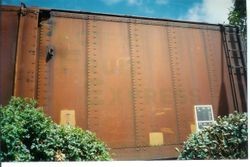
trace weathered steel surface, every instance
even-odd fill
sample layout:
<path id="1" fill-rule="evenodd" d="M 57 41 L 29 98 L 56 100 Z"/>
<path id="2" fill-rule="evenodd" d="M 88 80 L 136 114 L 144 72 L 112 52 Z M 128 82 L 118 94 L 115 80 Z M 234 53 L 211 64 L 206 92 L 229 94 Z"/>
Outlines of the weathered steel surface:
<path id="1" fill-rule="evenodd" d="M 1 91 L 5 90 L 0 102 L 6 102 L 12 93 L 13 88 L 7 84 L 13 84 L 14 62 L 13 56 L 17 55 L 14 95 L 33 97 L 37 98 L 39 105 L 43 106 L 47 114 L 51 116 L 58 123 L 68 123 L 95 132 L 112 150 L 115 159 L 155 159 L 177 157 L 176 147 L 180 147 L 190 133 L 195 131 L 194 105 L 212 105 L 215 116 L 228 114 L 234 111 L 237 103 L 239 111 L 246 111 L 246 76 L 243 69 L 233 69 L 228 66 L 244 66 L 243 61 L 237 57 L 240 53 L 240 47 L 237 42 L 231 43 L 227 41 L 227 48 L 221 32 L 221 26 L 176 22 L 172 21 L 113 16 L 81 13 L 69 13 L 57 11 L 44 11 L 38 15 L 37 10 L 33 9 L 20 16 L 19 21 L 18 38 L 11 36 L 12 30 L 17 34 L 17 15 L 6 13 L 10 20 L 4 20 L 6 27 L 1 32 L 1 40 L 8 39 L 7 45 L 1 42 L 1 85 Z M 234 30 L 227 35 L 228 40 L 238 40 Z M 7 65 L 2 62 L 3 54 L 11 55 L 5 60 L 12 64 Z M 14 42 L 18 40 L 17 53 L 11 51 L 11 47 L 17 46 Z M 11 72 L 3 71 L 7 66 L 12 68 Z M 6 75 L 10 76 L 6 83 L 2 78 Z M 233 54 L 227 54 L 228 48 Z M 232 30 L 225 29 L 227 33 Z M 7 48 L 6 52 L 2 48 Z"/>
<path id="2" fill-rule="evenodd" d="M 89 16 L 88 25 L 88 53 L 87 51 L 88 60 L 88 126 L 90 130 L 96 130 L 98 136 L 108 143 L 107 144 L 115 148 L 124 147 L 134 147 L 135 140 L 134 131 L 135 126 L 134 123 L 134 114 L 132 108 L 131 80 L 130 61 L 128 42 L 128 32 L 126 24 L 91 20 Z"/>
<path id="3" fill-rule="evenodd" d="M 20 11 L 21 13 L 19 19 L 19 26 L 18 33 L 17 46 L 15 72 L 15 79 L 14 96 L 17 96 L 34 98 L 36 97 L 37 73 L 37 45 L 38 35 L 37 37 L 38 31 L 38 9 L 33 9 L 25 10 L 24 8 L 24 11 Z"/>
<path id="4" fill-rule="evenodd" d="M 169 48 L 167 46 L 167 35 L 165 27 L 136 24 L 130 25 L 132 33 L 130 37 L 131 39 L 131 59 L 133 87 L 134 100 L 133 98 L 136 121 L 138 139 L 137 140 L 137 147 L 145 146 L 149 146 L 152 141 L 150 138 L 150 134 L 157 133 L 162 133 L 163 139 L 163 145 L 168 144 L 173 144 L 178 143 L 177 137 L 178 133 L 176 121 L 177 121 L 174 104 L 172 87 L 169 63 L 170 59 L 168 55 Z"/>
<path id="5" fill-rule="evenodd" d="M 10 8 L 5 8 L 0 7 L 0 105 L 6 105 L 13 93 L 14 77 L 15 64 L 16 46 L 17 42 L 18 22 L 18 10 L 14 10 L 10 11 Z"/>
<path id="6" fill-rule="evenodd" d="M 95 20 L 111 22 L 116 22 L 121 23 L 119 22 L 128 23 L 133 23 L 147 25 L 167 26 L 175 27 L 188 28 L 203 29 L 207 29 L 217 31 L 221 30 L 220 29 L 220 27 L 213 24 L 204 23 L 188 22 L 179 21 L 173 20 L 162 19 L 152 18 L 139 17 L 129 16 L 121 16 L 106 14 L 91 13 L 85 12 L 78 13 L 76 12 L 67 12 L 63 11 L 57 12 L 52 11 L 53 15 L 59 17 L 73 19 L 86 19 L 91 15 Z"/>
<path id="7" fill-rule="evenodd" d="M 63 110 L 74 110 L 75 112 L 76 124 L 83 128 L 86 123 L 86 74 L 86 59 L 85 54 L 86 50 L 85 29 L 85 22 L 78 20 L 68 20 L 61 18 L 58 19 L 52 18 L 41 22 L 40 35 L 40 47 L 39 67 L 38 96 L 39 103 L 45 107 L 45 111 L 59 124 L 61 115 Z M 52 51 L 54 56 L 46 62 L 46 58 L 50 49 Z"/>
<path id="8" fill-rule="evenodd" d="M 176 159 L 177 155 L 178 157 L 178 152 L 176 151 L 176 147 L 177 148 L 181 149 L 181 145 L 177 145 L 173 144 L 172 146 L 171 144 L 169 145 L 160 146 L 148 147 L 128 148 L 112 149 L 111 151 L 115 160 L 150 160 L 155 159 L 153 160 L 166 159 L 172 159 L 170 158 Z"/>
<path id="9" fill-rule="evenodd" d="M 135 130 L 135 139 L 136 147 L 147 146 L 149 142 L 148 137 L 149 125 L 149 121 L 147 121 L 149 112 L 146 111 L 145 104 L 145 95 L 144 97 L 145 92 L 145 88 L 144 84 L 145 82 L 145 78 L 143 74 L 144 69 L 143 66 L 143 55 L 142 50 L 144 49 L 142 45 L 141 44 L 142 39 L 141 38 L 141 29 L 140 25 L 132 23 L 128 24 L 128 30 L 129 44 L 131 63 L 131 73 L 132 87 L 133 107 L 134 116 Z"/>
<path id="10" fill-rule="evenodd" d="M 234 111 L 232 95 L 228 69 L 226 58 L 224 51 L 225 51 L 223 44 L 222 38 L 220 32 L 212 32 L 207 30 L 203 32 L 203 36 L 204 48 L 206 55 L 207 69 L 209 80 L 209 84 L 210 86 L 209 91 L 212 99 L 212 103 L 215 117 L 219 115 L 225 115 L 229 113 L 227 112 L 231 112 Z"/>
<path id="11" fill-rule="evenodd" d="M 48 104 L 47 106 L 48 101 L 47 96 L 49 96 L 48 87 L 48 64 L 46 63 L 46 59 L 48 48 L 50 45 L 50 40 L 51 28 L 49 20 L 45 19 L 45 20 L 40 21 L 39 26 L 39 30 L 38 35 L 39 33 L 38 54 L 38 65 L 37 74 L 38 78 L 37 87 L 37 96 L 38 104 L 44 108 L 45 112 L 47 112 L 47 114 L 52 116 L 53 112 L 48 112 Z"/>

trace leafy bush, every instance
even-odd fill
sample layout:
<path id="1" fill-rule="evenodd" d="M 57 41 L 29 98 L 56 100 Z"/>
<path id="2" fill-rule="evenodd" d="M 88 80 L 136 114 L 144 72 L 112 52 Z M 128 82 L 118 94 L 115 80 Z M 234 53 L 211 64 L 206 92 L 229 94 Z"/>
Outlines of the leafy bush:
<path id="1" fill-rule="evenodd" d="M 16 98 L 14 97 L 10 100 L 9 104 L 4 107 L 0 106 L 0 140 L 1 144 L 0 161 L 42 161 L 85 160 L 110 160 L 111 158 L 105 144 L 101 141 L 92 133 L 88 131 L 84 131 L 81 129 L 68 126 L 61 126 L 54 123 L 51 118 L 45 116 L 41 108 L 36 108 L 36 102 L 31 99 Z"/>
<path id="2" fill-rule="evenodd" d="M 233 113 L 228 116 L 222 117 L 218 117 L 217 121 L 213 125 L 193 134 L 192 134 L 184 144 L 183 149 L 178 158 L 179 159 L 220 159 L 248 159 L 248 143 L 247 120 L 247 113 Z"/>

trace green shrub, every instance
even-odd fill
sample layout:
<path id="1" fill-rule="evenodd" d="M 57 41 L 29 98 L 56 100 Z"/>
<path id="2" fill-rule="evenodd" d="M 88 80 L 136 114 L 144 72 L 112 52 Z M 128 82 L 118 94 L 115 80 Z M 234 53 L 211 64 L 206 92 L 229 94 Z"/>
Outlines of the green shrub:
<path id="1" fill-rule="evenodd" d="M 55 137 L 51 138 L 47 138 L 44 142 L 46 143 L 47 148 L 46 152 L 51 155 L 52 158 L 58 160 L 76 161 L 89 160 L 110 160 L 110 156 L 107 150 L 107 149 L 102 142 L 98 139 L 97 139 L 95 135 L 89 131 L 83 131 L 82 129 L 78 128 L 73 128 L 69 126 L 63 126 L 54 131 L 54 135 Z M 38 151 L 39 150 L 44 147 L 42 146 L 43 147 L 38 147 Z M 56 136 L 57 140 L 55 140 Z"/>
<path id="2" fill-rule="evenodd" d="M 188 160 L 186 159 L 248 159 L 248 143 L 247 120 L 247 113 L 233 113 L 228 116 L 222 117 L 218 117 L 217 121 L 212 125 L 200 131 L 190 135 L 190 136 L 186 142 L 184 142 L 183 150 L 180 154 L 178 159 Z"/>
<path id="3" fill-rule="evenodd" d="M 61 126 L 54 123 L 51 118 L 45 116 L 41 108 L 36 108 L 36 102 L 31 99 L 16 98 L 14 97 L 10 100 L 9 104 L 4 107 L 0 106 L 0 140 L 1 144 L 0 161 L 60 161 L 67 160 L 65 161 L 78 160 L 110 160 L 111 158 L 109 154 L 108 149 L 104 143 L 98 139 L 96 137 L 93 133 L 81 129 L 68 126 Z"/>

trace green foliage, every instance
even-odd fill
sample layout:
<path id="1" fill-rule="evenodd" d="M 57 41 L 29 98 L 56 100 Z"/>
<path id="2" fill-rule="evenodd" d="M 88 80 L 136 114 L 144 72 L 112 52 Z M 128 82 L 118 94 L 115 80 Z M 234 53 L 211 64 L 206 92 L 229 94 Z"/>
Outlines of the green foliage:
<path id="1" fill-rule="evenodd" d="M 107 149 L 102 142 L 98 139 L 97 139 L 95 135 L 89 131 L 82 131 L 82 129 L 78 128 L 73 128 L 69 126 L 64 126 L 60 128 L 58 128 L 54 135 L 55 136 L 56 136 L 57 140 L 54 140 L 55 137 L 54 138 L 48 138 L 45 142 L 45 143 L 50 145 L 49 149 L 45 150 L 48 152 L 52 152 L 51 153 L 56 160 L 65 160 L 69 161 L 96 160 L 110 160 L 110 156 L 107 150 Z"/>
<path id="2" fill-rule="evenodd" d="M 218 117 L 217 121 L 213 125 L 193 134 L 191 134 L 187 141 L 184 143 L 183 150 L 180 154 L 178 158 L 182 160 L 195 159 L 248 159 L 248 143 L 247 120 L 247 113 L 233 113 L 228 116 L 222 117 Z"/>
<path id="3" fill-rule="evenodd" d="M 246 28 L 247 24 L 246 9 L 246 0 L 234 0 L 234 6 L 231 10 L 228 17 L 229 23 L 232 25 L 237 26 L 239 27 L 241 32 L 246 36 L 247 29 Z"/>
<path id="4" fill-rule="evenodd" d="M 45 116 L 42 109 L 36 108 L 36 102 L 31 99 L 16 98 L 14 97 L 10 100 L 9 104 L 4 107 L 0 106 L 0 125 L 1 129 L 0 134 L 1 148 L 0 157 L 0 161 L 60 161 L 67 160 L 65 161 L 78 160 L 110 160 L 111 158 L 105 144 L 101 141 L 92 133 L 88 131 L 84 131 L 81 129 L 68 126 L 61 126 L 54 123 L 51 118 Z"/>

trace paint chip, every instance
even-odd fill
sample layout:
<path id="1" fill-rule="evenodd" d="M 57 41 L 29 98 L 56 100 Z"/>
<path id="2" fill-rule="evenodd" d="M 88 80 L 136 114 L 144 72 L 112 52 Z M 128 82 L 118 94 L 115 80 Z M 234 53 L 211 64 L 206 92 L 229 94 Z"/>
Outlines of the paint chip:
<path id="1" fill-rule="evenodd" d="M 161 131 L 167 134 L 174 134 L 174 131 L 170 128 L 168 128 L 164 127 L 166 128 L 161 128 Z"/>

